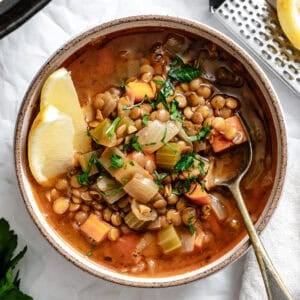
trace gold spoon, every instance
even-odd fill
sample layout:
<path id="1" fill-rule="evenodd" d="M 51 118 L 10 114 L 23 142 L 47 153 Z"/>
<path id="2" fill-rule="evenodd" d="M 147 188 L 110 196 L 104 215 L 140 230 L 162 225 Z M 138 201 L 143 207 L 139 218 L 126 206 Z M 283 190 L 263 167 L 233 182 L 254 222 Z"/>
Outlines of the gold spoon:
<path id="1" fill-rule="evenodd" d="M 253 158 L 253 153 L 251 139 L 244 123 L 240 116 L 237 114 L 243 126 L 246 133 L 248 142 L 240 145 L 230 151 L 220 155 L 214 159 L 213 186 L 225 186 L 230 190 L 234 197 L 238 208 L 241 214 L 250 239 L 257 258 L 267 293 L 269 299 L 283 300 L 292 298 L 287 288 L 284 284 L 272 263 L 259 237 L 253 224 L 242 196 L 240 189 L 240 183 L 243 178 L 249 169 Z M 226 169 L 226 178 L 224 178 L 224 173 L 221 169 Z M 237 161 L 236 157 L 241 157 L 241 159 Z M 239 172 L 236 171 L 238 168 Z"/>

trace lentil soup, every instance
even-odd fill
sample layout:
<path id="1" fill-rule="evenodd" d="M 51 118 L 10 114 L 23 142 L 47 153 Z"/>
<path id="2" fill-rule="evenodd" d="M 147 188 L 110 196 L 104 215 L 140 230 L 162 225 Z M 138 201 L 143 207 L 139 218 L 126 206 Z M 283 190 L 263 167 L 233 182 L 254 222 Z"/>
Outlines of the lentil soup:
<path id="1" fill-rule="evenodd" d="M 270 150 L 276 148 L 272 133 L 264 120 L 259 91 L 243 66 L 229 54 L 211 42 L 182 32 L 159 28 L 148 31 L 127 32 L 96 41 L 80 50 L 61 66 L 70 71 L 85 117 L 87 132 L 92 141 L 92 151 L 85 153 L 76 153 L 76 164 L 68 172 L 41 185 L 32 178 L 32 184 L 39 207 L 53 228 L 67 241 L 87 257 L 118 272 L 136 276 L 158 277 L 179 274 L 196 269 L 215 260 L 227 252 L 245 236 L 245 229 L 233 198 L 228 190 L 213 186 L 214 157 L 226 152 L 232 152 L 248 141 L 237 112 L 247 119 L 251 118 L 250 133 L 255 145 L 253 165 L 241 186 L 244 198 L 252 219 L 256 221 L 263 210 L 272 188 L 275 174 L 276 154 Z"/>

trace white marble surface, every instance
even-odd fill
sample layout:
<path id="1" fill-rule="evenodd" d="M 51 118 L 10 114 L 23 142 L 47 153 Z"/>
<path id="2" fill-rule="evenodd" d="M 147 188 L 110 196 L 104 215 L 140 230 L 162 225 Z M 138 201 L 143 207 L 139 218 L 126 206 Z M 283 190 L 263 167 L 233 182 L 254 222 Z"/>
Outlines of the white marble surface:
<path id="1" fill-rule="evenodd" d="M 18 190 L 14 171 L 13 154 L 13 143 L 14 125 L 22 98 L 32 78 L 39 68 L 54 51 L 73 36 L 93 26 L 118 17 L 142 14 L 160 14 L 184 17 L 203 22 L 231 36 L 227 30 L 215 20 L 208 10 L 208 0 L 147 0 L 115 1 L 103 0 L 94 1 L 66 0 L 53 0 L 50 4 L 20 28 L 0 41 L 0 89 L 1 93 L 0 116 L 0 196 L 0 217 L 6 217 L 19 235 L 20 247 L 28 244 L 28 252 L 20 265 L 22 280 L 22 288 L 38 300 L 51 300 L 120 299 L 223 299 L 265 299 L 262 286 L 258 282 L 258 288 L 254 285 L 253 276 L 256 276 L 257 269 L 252 256 L 244 257 L 223 270 L 203 280 L 180 287 L 165 289 L 144 289 L 128 288 L 100 280 L 80 270 L 57 253 L 40 234 L 26 211 Z M 299 288 L 294 283 L 300 281 L 299 270 L 300 248 L 299 237 L 299 228 L 292 243 L 298 243 L 298 252 L 293 251 L 293 246 L 282 237 L 277 240 L 278 222 L 283 229 L 286 225 L 288 229 L 296 225 L 300 228 L 298 221 L 288 221 L 289 217 L 296 216 L 288 201 L 299 202 L 299 170 L 300 160 L 299 156 L 300 144 L 300 99 L 269 72 L 265 72 L 271 80 L 281 100 L 286 119 L 289 138 L 289 150 L 290 158 L 288 172 L 289 181 L 284 191 L 279 208 L 267 229 L 262 236 L 271 255 L 276 253 L 274 261 L 296 298 L 300 298 Z M 279 243 L 282 249 L 288 249 L 288 259 L 284 252 L 279 253 L 273 250 Z M 245 279 L 242 286 L 242 279 L 245 262 L 247 259 Z M 290 269 L 292 259 L 296 259 Z"/>

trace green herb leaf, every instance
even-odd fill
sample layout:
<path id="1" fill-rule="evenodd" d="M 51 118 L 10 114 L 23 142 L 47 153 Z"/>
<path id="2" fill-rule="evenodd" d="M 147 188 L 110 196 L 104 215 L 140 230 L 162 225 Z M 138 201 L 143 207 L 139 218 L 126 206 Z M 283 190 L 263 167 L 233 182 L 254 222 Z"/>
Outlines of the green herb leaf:
<path id="1" fill-rule="evenodd" d="M 136 104 L 129 106 L 124 106 L 123 105 L 122 110 L 131 110 L 136 107 L 138 107 L 142 105 L 146 99 L 148 99 L 147 95 L 146 94 L 142 101 Z"/>
<path id="2" fill-rule="evenodd" d="M 160 85 L 162 85 L 166 82 L 163 80 L 156 80 L 154 79 L 153 81 L 154 83 Z"/>
<path id="3" fill-rule="evenodd" d="M 142 147 L 139 143 L 138 140 L 138 136 L 134 135 L 131 140 L 131 144 L 134 149 L 139 152 L 144 152 L 142 151 Z"/>
<path id="4" fill-rule="evenodd" d="M 178 68 L 171 68 L 168 74 L 168 77 L 172 78 L 173 80 L 177 80 L 181 82 L 187 82 L 187 83 L 200 76 L 201 72 L 200 69 L 192 67 L 192 66 L 187 64 L 183 64 Z"/>
<path id="5" fill-rule="evenodd" d="M 143 124 L 147 126 L 149 121 L 149 114 L 145 114 L 145 116 L 144 114 L 142 120 Z"/>
<path id="6" fill-rule="evenodd" d="M 132 166 L 134 166 L 134 162 L 132 161 L 131 161 L 128 163 Z"/>
<path id="7" fill-rule="evenodd" d="M 88 128 L 87 130 L 87 135 L 92 138 L 93 141 L 97 144 L 99 144 L 99 142 L 97 138 L 96 139 Z"/>
<path id="8" fill-rule="evenodd" d="M 121 180 L 122 184 L 124 184 L 128 183 L 129 179 L 127 178 L 122 178 Z"/>
<path id="9" fill-rule="evenodd" d="M 18 272 L 13 280 L 13 271 L 15 267 L 19 261 L 24 255 L 27 249 L 27 246 L 19 253 L 14 257 L 13 256 L 15 251 L 17 247 L 17 236 L 12 229 L 11 231 L 7 221 L 2 218 L 0 220 L 0 300 L 32 300 L 31 297 L 23 293 L 19 290 L 20 280 L 18 274 Z"/>
<path id="10" fill-rule="evenodd" d="M 200 182 L 201 186 L 201 189 L 204 193 L 205 189 L 205 186 L 206 180 L 201 180 Z"/>
<path id="11" fill-rule="evenodd" d="M 175 67 L 184 65 L 184 63 L 182 59 L 178 56 L 176 56 L 176 57 L 172 62 L 170 65 L 171 68 L 174 68 Z"/>
<path id="12" fill-rule="evenodd" d="M 162 103 L 164 107 L 168 110 L 169 110 L 169 107 L 166 98 L 174 94 L 174 86 L 170 78 L 166 78 L 168 79 L 164 82 L 164 84 L 160 90 L 155 100 L 151 102 L 152 107 L 155 108 L 160 103 Z"/>
<path id="13" fill-rule="evenodd" d="M 142 147 L 147 146 L 154 145 L 157 143 L 153 142 L 145 144 L 140 144 L 138 141 L 138 136 L 134 135 L 133 135 L 129 143 L 124 145 L 122 149 L 125 152 L 127 152 L 131 150 L 131 149 L 135 149 L 136 151 L 144 153 L 143 152 Z"/>
<path id="14" fill-rule="evenodd" d="M 77 180 L 80 185 L 89 185 L 91 184 L 89 179 L 89 175 L 93 165 L 94 163 L 100 172 L 102 170 L 102 166 L 96 155 L 93 153 L 90 158 L 88 162 L 88 164 L 86 169 L 82 174 L 78 175 L 77 176 Z"/>
<path id="15" fill-rule="evenodd" d="M 211 126 L 207 125 L 203 127 L 202 127 L 198 134 L 195 136 L 190 136 L 189 138 L 191 142 L 200 141 L 204 141 L 207 136 L 211 131 Z"/>
<path id="16" fill-rule="evenodd" d="M 110 165 L 109 169 L 122 168 L 124 165 L 124 161 L 122 157 L 116 154 L 112 154 L 111 158 L 110 156 L 111 167 Z"/>
<path id="17" fill-rule="evenodd" d="M 192 220 L 193 222 L 194 216 L 195 215 L 191 215 L 188 219 L 188 222 L 189 230 L 192 237 L 195 233 L 195 229 Z"/>
<path id="18" fill-rule="evenodd" d="M 95 248 L 96 247 L 92 246 L 91 247 L 87 253 L 86 254 L 87 257 L 91 257 L 93 254 Z"/>
<path id="19" fill-rule="evenodd" d="M 206 173 L 204 169 L 205 165 L 204 161 L 200 159 L 201 160 L 197 160 L 199 161 L 198 165 L 198 169 L 199 169 L 201 175 L 204 176 L 206 175 Z"/>
<path id="20" fill-rule="evenodd" d="M 177 149 L 176 149 L 168 143 L 165 141 L 165 139 L 167 135 L 167 126 L 164 131 L 163 138 L 162 136 L 161 142 L 166 146 L 172 151 L 175 153 L 178 153 Z"/>
<path id="21" fill-rule="evenodd" d="M 120 117 L 116 117 L 118 118 L 115 118 L 111 125 L 109 126 L 105 132 L 105 133 L 108 137 L 110 141 L 111 140 L 115 132 L 117 126 L 120 121 Z"/>
<path id="22" fill-rule="evenodd" d="M 186 170 L 194 166 L 195 158 L 195 154 L 193 153 L 186 153 L 188 154 L 183 154 L 180 159 L 176 164 L 174 168 L 175 170 L 182 171 Z"/>
<path id="23" fill-rule="evenodd" d="M 179 105 L 178 101 L 174 100 L 171 101 L 170 112 L 170 119 L 173 120 L 182 121 L 183 119 L 183 117 L 179 109 L 178 110 L 178 105 Z"/>
<path id="24" fill-rule="evenodd" d="M 167 175 L 168 177 L 168 174 L 166 173 L 158 173 L 155 169 L 154 174 L 156 178 L 154 181 L 159 188 L 162 188 L 163 187 L 162 182 Z"/>

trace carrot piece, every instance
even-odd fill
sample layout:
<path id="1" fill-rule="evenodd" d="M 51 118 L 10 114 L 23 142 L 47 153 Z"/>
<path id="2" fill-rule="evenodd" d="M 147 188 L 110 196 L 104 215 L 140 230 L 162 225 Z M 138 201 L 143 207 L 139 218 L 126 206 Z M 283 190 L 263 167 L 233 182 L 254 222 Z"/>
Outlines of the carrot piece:
<path id="1" fill-rule="evenodd" d="M 232 140 L 227 140 L 222 134 L 215 136 L 212 143 L 212 147 L 214 152 L 217 153 L 236 145 L 236 144 L 231 141 Z M 232 117 L 225 119 L 225 126 L 235 127 L 237 131 L 242 135 L 240 143 L 247 141 L 247 137 L 243 127 L 238 117 L 236 116 L 232 116 Z"/>
<path id="2" fill-rule="evenodd" d="M 107 223 L 101 220 L 94 214 L 90 214 L 90 215 L 84 223 L 80 226 L 80 230 L 87 236 L 97 243 L 99 243 L 105 239 L 107 235 L 111 228 L 111 226 Z"/>
<path id="3" fill-rule="evenodd" d="M 155 95 L 155 91 L 153 89 L 150 85 L 150 84 L 143 82 L 129 82 L 126 87 L 126 93 L 128 97 L 135 100 L 135 102 L 139 102 L 143 100 L 145 96 L 149 98 L 147 99 L 153 99 Z"/>
<path id="4" fill-rule="evenodd" d="M 208 194 L 202 187 L 199 183 L 192 183 L 190 187 L 190 188 L 189 192 L 185 193 L 185 196 L 190 200 L 196 204 L 203 205 L 212 203 L 211 202 L 211 200 Z"/>
<path id="5" fill-rule="evenodd" d="M 125 260 L 125 261 L 131 259 L 133 254 L 136 249 L 137 245 L 140 240 L 140 239 L 136 234 L 132 233 L 121 236 L 117 241 L 114 242 L 113 247 L 114 250 L 116 254 L 117 255 L 121 258 Z"/>

